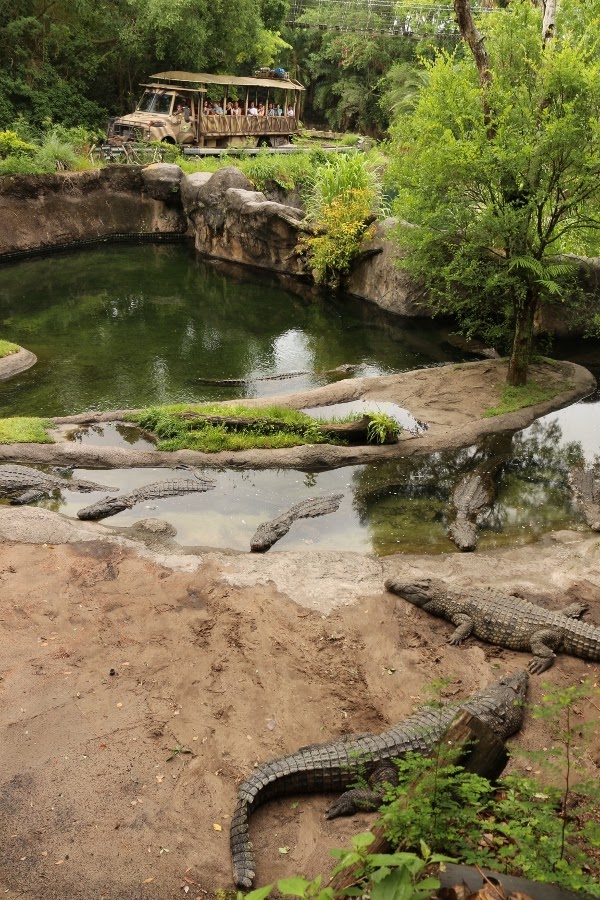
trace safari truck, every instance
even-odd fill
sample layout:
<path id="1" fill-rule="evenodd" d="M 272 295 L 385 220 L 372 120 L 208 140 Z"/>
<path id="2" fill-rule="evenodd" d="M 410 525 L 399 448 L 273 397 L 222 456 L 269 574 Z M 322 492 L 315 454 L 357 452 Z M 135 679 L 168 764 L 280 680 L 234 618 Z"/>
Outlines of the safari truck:
<path id="1" fill-rule="evenodd" d="M 235 146 L 281 146 L 289 142 L 290 136 L 298 132 L 301 94 L 305 88 L 281 69 L 260 71 L 259 76 L 243 77 L 174 71 L 161 72 L 151 76 L 149 82 L 141 85 L 145 90 L 134 113 L 111 119 L 107 136 L 110 144 L 117 145 L 128 142 L 161 142 L 176 145 L 219 148 Z M 267 72 L 270 77 L 259 77 Z"/>

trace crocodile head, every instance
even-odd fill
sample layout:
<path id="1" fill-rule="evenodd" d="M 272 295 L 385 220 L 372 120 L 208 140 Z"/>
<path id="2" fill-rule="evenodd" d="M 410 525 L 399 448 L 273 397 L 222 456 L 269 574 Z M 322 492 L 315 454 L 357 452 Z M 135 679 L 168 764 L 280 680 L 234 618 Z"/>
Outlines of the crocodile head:
<path id="1" fill-rule="evenodd" d="M 518 731 L 522 725 L 525 713 L 525 706 L 529 677 L 527 671 L 521 670 L 514 673 L 505 675 L 497 681 L 491 683 L 482 690 L 470 698 L 463 706 L 489 725 L 492 730 L 503 740 Z"/>
<path id="2" fill-rule="evenodd" d="M 432 599 L 432 591 L 436 584 L 436 580 L 426 578 L 412 582 L 405 582 L 391 578 L 385 581 L 385 588 L 417 606 L 421 607 Z"/>

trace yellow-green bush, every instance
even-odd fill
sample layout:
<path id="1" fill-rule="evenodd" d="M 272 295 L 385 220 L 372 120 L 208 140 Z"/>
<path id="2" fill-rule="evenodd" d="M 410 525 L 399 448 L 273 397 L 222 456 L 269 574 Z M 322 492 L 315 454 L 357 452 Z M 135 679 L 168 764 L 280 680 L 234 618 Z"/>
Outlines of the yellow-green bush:
<path id="1" fill-rule="evenodd" d="M 317 234 L 303 238 L 302 245 L 308 252 L 316 281 L 337 286 L 340 276 L 348 272 L 351 263 L 358 254 L 362 240 L 372 236 L 374 228 L 370 223 L 372 216 L 372 194 L 367 188 L 351 188 L 333 199 L 321 209 L 316 224 Z"/>

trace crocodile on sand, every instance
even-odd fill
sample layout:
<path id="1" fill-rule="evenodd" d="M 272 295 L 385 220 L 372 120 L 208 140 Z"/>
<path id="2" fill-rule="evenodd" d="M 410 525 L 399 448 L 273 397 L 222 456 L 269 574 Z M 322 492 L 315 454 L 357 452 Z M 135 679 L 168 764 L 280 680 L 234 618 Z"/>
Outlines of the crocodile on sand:
<path id="1" fill-rule="evenodd" d="M 126 494 L 122 494 L 116 497 L 107 497 L 90 506 L 81 509 L 77 513 L 78 519 L 95 520 L 114 515 L 126 509 L 130 509 L 137 503 L 147 500 L 161 499 L 193 492 L 204 492 L 215 488 L 215 482 L 195 475 L 194 478 L 165 480 L 140 487 Z"/>
<path id="2" fill-rule="evenodd" d="M 415 582 L 405 582 L 389 578 L 385 583 L 387 589 L 428 612 L 451 621 L 456 627 L 448 642 L 458 647 L 471 634 L 487 642 L 513 650 L 529 650 L 534 656 L 527 667 L 531 673 L 539 674 L 551 667 L 556 655 L 554 651 L 560 650 L 583 659 L 600 661 L 600 628 L 577 620 L 588 608 L 587 604 L 576 602 L 559 611 L 552 611 L 517 597 L 490 588 L 466 592 L 448 589 L 443 581 L 436 579 L 425 579 Z"/>
<path id="3" fill-rule="evenodd" d="M 61 490 L 65 489 L 82 492 L 118 490 L 108 486 L 80 479 L 69 479 L 46 473 L 34 468 L 16 465 L 1 465 L 0 470 L 0 496 L 9 496 L 11 504 L 24 504 L 36 501 L 48 496 L 55 490 Z"/>
<path id="4" fill-rule="evenodd" d="M 361 777 L 377 776 L 383 765 L 410 752 L 427 752 L 432 748 L 455 718 L 459 710 L 463 709 L 485 722 L 502 741 L 520 729 L 523 720 L 528 678 L 526 671 L 520 671 L 494 682 L 464 701 L 439 708 L 424 707 L 398 725 L 381 734 L 364 734 L 303 747 L 295 753 L 259 766 L 247 781 L 239 786 L 237 803 L 232 819 L 230 837 L 234 881 L 237 887 L 251 887 L 255 874 L 252 847 L 249 837 L 249 817 L 260 805 L 271 799 L 292 794 L 346 791 L 328 808 L 327 817 L 332 818 L 381 805 L 381 793 L 362 789 L 346 790 Z"/>

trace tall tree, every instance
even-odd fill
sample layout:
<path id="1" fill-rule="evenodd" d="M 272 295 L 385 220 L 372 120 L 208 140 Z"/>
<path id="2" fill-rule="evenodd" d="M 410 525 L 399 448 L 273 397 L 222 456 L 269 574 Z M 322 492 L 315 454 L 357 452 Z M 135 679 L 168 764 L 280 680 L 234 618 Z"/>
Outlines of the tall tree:
<path id="1" fill-rule="evenodd" d="M 428 285 L 434 309 L 456 315 L 468 333 L 483 332 L 498 344 L 512 345 L 508 379 L 513 386 L 525 384 L 531 352 L 535 314 L 542 299 L 557 298 L 568 308 L 574 274 L 564 254 L 597 252 L 600 223 L 600 33 L 592 28 L 599 9 L 596 0 L 564 0 L 556 15 L 555 37 L 542 37 L 543 13 L 529 0 L 513 0 L 509 11 L 490 12 L 476 24 L 487 62 L 474 61 L 458 51 L 441 53 L 429 67 L 429 82 L 422 90 L 413 114 L 394 127 L 393 176 L 398 190 L 397 213 L 412 226 L 400 228 L 400 239 L 410 252 L 405 265 Z"/>

